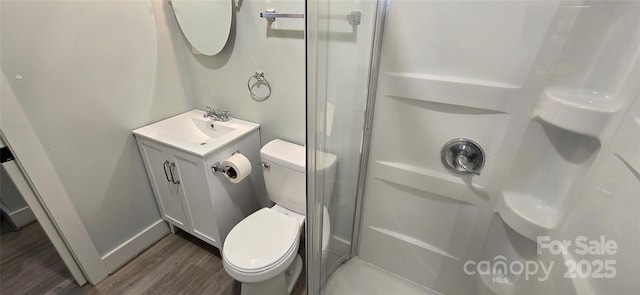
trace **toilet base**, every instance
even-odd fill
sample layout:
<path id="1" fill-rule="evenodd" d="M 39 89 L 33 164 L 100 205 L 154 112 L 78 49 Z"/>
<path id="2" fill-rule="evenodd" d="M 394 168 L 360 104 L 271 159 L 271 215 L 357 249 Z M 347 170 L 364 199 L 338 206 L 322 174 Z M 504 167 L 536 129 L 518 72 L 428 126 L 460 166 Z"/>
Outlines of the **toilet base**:
<path id="1" fill-rule="evenodd" d="M 300 255 L 296 253 L 296 257 L 291 265 L 285 271 L 270 279 L 265 281 L 253 283 L 242 283 L 241 288 L 241 295 L 287 295 L 291 293 L 302 271 L 303 264 Z"/>

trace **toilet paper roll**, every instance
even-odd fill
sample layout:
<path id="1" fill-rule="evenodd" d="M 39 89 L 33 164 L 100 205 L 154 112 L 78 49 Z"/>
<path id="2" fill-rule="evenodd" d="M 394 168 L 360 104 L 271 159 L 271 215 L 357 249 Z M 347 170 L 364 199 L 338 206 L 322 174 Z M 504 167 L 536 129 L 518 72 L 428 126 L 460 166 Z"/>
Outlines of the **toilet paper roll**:
<path id="1" fill-rule="evenodd" d="M 250 175 L 252 171 L 252 167 L 250 161 L 243 155 L 239 153 L 236 153 L 222 163 L 222 166 L 225 167 L 225 178 L 232 183 L 238 183 L 242 181 L 246 177 Z"/>

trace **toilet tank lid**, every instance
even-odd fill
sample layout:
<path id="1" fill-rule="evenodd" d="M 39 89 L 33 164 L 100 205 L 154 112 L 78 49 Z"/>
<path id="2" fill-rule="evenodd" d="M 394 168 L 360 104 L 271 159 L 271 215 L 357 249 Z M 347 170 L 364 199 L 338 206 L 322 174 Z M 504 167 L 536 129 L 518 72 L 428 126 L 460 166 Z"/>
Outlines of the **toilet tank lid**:
<path id="1" fill-rule="evenodd" d="M 306 149 L 305 147 L 278 139 L 275 139 L 265 145 L 261 150 L 261 156 L 263 160 L 266 160 L 285 167 L 301 172 L 305 172 L 306 162 Z M 328 169 L 336 164 L 337 157 L 331 153 L 317 152 L 323 157 L 316 157 L 324 162 L 323 164 L 317 163 L 317 170 L 323 170 Z"/>
<path id="2" fill-rule="evenodd" d="M 306 153 L 304 147 L 299 145 L 284 141 L 279 139 L 275 139 L 263 146 L 261 150 L 261 155 L 262 159 L 303 173 L 305 172 Z"/>

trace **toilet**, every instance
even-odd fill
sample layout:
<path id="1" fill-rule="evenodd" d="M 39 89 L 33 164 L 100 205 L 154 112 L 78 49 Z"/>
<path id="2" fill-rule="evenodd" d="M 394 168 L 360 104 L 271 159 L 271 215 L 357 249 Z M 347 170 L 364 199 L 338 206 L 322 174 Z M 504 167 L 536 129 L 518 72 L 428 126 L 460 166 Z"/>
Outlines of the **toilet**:
<path id="1" fill-rule="evenodd" d="M 302 260 L 298 252 L 298 248 L 304 225 L 306 209 L 306 174 L 305 170 L 306 152 L 303 146 L 276 139 L 265 145 L 261 150 L 263 172 L 268 196 L 276 204 L 272 207 L 260 209 L 239 222 L 229 233 L 224 242 L 222 254 L 224 268 L 229 275 L 241 283 L 241 295 L 260 294 L 290 294 L 303 268 Z M 336 155 L 324 153 L 324 165 L 320 165 L 319 173 L 324 173 L 325 184 L 325 204 L 329 204 L 329 200 L 332 193 L 337 163 Z M 322 260 L 326 260 L 330 231 L 330 223 L 326 205 L 323 209 L 323 225 Z"/>

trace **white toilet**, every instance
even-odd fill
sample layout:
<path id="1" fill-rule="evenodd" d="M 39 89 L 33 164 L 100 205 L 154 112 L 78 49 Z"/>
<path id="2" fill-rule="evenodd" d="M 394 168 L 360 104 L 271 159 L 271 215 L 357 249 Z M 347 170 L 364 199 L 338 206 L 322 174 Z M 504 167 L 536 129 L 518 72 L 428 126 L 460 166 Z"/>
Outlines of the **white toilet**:
<path id="1" fill-rule="evenodd" d="M 276 204 L 271 208 L 262 208 L 244 219 L 234 227 L 226 237 L 223 247 L 223 265 L 229 275 L 242 283 L 241 290 L 242 295 L 257 294 L 290 294 L 302 270 L 302 259 L 297 253 L 305 219 L 306 205 L 306 178 L 305 167 L 306 155 L 304 147 L 277 139 L 265 145 L 261 150 L 261 156 L 263 163 L 263 172 L 268 196 Z M 325 164 L 322 170 L 325 175 L 325 194 L 331 197 L 336 169 L 336 155 L 325 154 Z M 329 216 L 325 206 L 323 220 L 323 231 L 322 252 L 323 260 L 326 259 L 330 231 Z"/>

